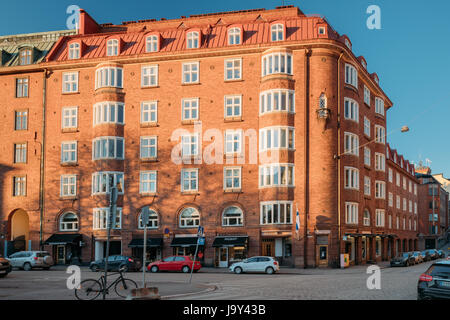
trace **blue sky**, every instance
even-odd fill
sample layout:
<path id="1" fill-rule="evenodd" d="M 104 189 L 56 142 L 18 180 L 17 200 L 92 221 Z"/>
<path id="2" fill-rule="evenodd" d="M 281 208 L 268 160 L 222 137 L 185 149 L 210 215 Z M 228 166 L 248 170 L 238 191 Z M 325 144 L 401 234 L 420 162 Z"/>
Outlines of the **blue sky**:
<path id="1" fill-rule="evenodd" d="M 417 164 L 419 160 L 430 159 L 433 173 L 442 173 L 450 178 L 450 43 L 449 39 L 450 29 L 450 1 L 446 0 L 423 1 L 419 0 L 309 0 L 293 1 L 285 0 L 284 4 L 297 5 L 305 14 L 319 14 L 325 17 L 340 34 L 347 34 L 352 41 L 355 54 L 366 56 L 369 72 L 377 72 L 380 78 L 380 84 L 394 103 L 394 107 L 388 111 L 388 142 L 408 159 Z M 100 23 L 120 23 L 124 21 L 155 18 L 176 18 L 202 13 L 261 8 L 271 9 L 279 5 L 283 5 L 283 1 L 256 0 L 198 1 L 186 1 L 172 0 L 171 2 L 134 0 L 119 1 L 115 0 L 47 0 L 43 1 L 23 0 L 18 2 L 9 1 L 3 4 L 0 13 L 0 35 L 24 33 L 65 29 L 67 16 L 66 9 L 70 4 L 75 4 L 86 10 Z M 366 8 L 373 3 L 381 8 L 382 30 L 369 30 L 366 26 Z M 400 133 L 400 128 L 404 125 L 408 125 L 411 130 L 407 133 Z"/>

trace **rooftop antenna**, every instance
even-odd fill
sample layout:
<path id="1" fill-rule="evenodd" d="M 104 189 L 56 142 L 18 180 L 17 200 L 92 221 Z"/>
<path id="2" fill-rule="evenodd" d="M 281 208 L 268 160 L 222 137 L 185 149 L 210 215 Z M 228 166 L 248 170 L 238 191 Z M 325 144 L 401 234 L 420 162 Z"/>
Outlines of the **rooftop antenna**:
<path id="1" fill-rule="evenodd" d="M 427 167 L 430 167 L 432 162 L 430 159 L 426 158 L 425 161 Z"/>

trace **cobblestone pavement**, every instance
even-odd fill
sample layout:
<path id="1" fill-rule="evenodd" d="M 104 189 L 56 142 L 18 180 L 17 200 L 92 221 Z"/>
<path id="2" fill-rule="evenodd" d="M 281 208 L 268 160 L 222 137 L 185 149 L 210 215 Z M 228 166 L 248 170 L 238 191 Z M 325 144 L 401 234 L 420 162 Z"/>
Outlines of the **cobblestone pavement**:
<path id="1" fill-rule="evenodd" d="M 370 275 L 366 273 L 366 267 L 358 266 L 343 270 L 337 269 L 313 269 L 281 270 L 280 274 L 269 275 L 263 274 L 245 274 L 237 275 L 223 272 L 215 273 L 210 270 L 193 274 L 192 285 L 188 284 L 189 274 L 175 273 L 147 273 L 146 278 L 149 286 L 159 287 L 162 296 L 171 296 L 167 299 L 190 300 L 203 300 L 274 299 L 279 300 L 292 299 L 375 300 L 379 299 L 398 300 L 415 300 L 417 282 L 420 275 L 427 269 L 431 262 L 428 262 L 410 267 L 386 268 L 381 269 L 381 290 L 368 290 L 366 284 L 367 279 Z M 62 268 L 58 267 L 53 270 L 47 271 L 34 270 L 30 272 L 15 270 L 5 278 L 0 279 L 0 300 L 11 299 L 57 299 L 70 300 L 75 299 L 73 290 L 67 290 L 66 281 L 68 276 Z M 86 268 L 82 268 L 82 279 L 91 278 L 99 278 L 101 274 L 92 272 Z M 142 279 L 142 273 L 127 273 L 127 277 L 135 280 L 140 286 Z M 117 295 L 113 294 L 108 298 L 117 299 Z M 195 294 L 184 295 L 191 292 Z"/>

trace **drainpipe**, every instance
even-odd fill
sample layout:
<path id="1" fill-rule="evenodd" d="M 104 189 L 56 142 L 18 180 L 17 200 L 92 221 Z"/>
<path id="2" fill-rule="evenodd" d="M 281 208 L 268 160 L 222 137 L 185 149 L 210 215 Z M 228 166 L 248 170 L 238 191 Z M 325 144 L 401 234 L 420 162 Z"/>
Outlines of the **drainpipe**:
<path id="1" fill-rule="evenodd" d="M 44 68 L 43 77 L 43 97 L 42 120 L 42 141 L 41 145 L 40 168 L 40 175 L 39 198 L 40 222 L 39 246 L 41 251 L 43 248 L 43 231 L 44 209 L 44 172 L 45 154 L 46 120 L 46 102 L 47 82 L 48 70 Z"/>
<path id="2" fill-rule="evenodd" d="M 304 221 L 305 225 L 304 238 L 304 268 L 306 269 L 308 265 L 307 263 L 308 245 L 308 223 L 309 201 L 309 97 L 310 93 L 309 78 L 310 74 L 309 69 L 309 58 L 311 53 L 311 49 L 305 49 L 304 68 L 304 72 L 305 86 L 304 90 L 305 94 L 304 133 L 304 168 L 305 172 L 304 177 L 304 183 L 305 187 L 304 196 L 304 200 L 305 216 Z"/>
<path id="3" fill-rule="evenodd" d="M 338 227 L 338 261 L 340 266 L 341 241 L 341 169 L 340 171 L 341 165 L 340 157 L 341 143 L 340 139 L 341 109 L 341 90 L 340 65 L 340 61 L 343 56 L 344 52 L 341 52 L 338 60 L 337 71 L 337 75 L 338 91 L 337 96 L 338 102 L 337 107 L 338 105 L 337 116 L 337 152 L 336 156 L 337 160 L 338 189 L 338 213 L 337 217 Z"/>

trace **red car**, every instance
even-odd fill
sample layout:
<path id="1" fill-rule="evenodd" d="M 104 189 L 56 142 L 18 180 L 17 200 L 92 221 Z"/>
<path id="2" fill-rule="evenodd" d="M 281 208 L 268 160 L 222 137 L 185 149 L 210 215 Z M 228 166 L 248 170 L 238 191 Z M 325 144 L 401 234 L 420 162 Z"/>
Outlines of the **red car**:
<path id="1" fill-rule="evenodd" d="M 185 273 L 190 272 L 193 264 L 193 260 L 188 256 L 171 256 L 158 261 L 152 263 L 147 266 L 147 270 L 152 272 L 165 271 L 181 271 Z M 201 264 L 199 261 L 195 261 L 194 268 L 194 273 L 201 269 Z"/>

